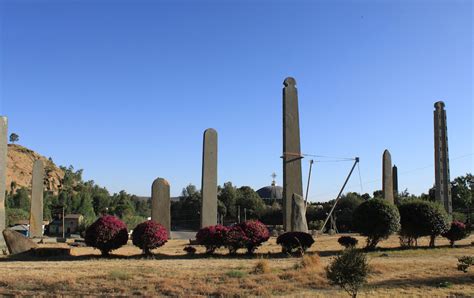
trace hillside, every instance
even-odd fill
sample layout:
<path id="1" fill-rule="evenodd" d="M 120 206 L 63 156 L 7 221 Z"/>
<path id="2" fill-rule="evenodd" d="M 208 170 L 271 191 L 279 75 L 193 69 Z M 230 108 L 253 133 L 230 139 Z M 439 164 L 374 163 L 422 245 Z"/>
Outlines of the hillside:
<path id="1" fill-rule="evenodd" d="M 35 160 L 39 159 L 44 162 L 46 172 L 45 175 L 45 189 L 57 193 L 62 179 L 64 176 L 64 172 L 60 169 L 51 161 L 47 158 L 23 146 L 15 144 L 9 144 L 8 147 L 7 168 L 6 183 L 7 192 L 11 190 L 11 185 L 12 181 L 16 182 L 17 188 L 22 187 L 30 188 L 31 186 L 33 164 Z"/>

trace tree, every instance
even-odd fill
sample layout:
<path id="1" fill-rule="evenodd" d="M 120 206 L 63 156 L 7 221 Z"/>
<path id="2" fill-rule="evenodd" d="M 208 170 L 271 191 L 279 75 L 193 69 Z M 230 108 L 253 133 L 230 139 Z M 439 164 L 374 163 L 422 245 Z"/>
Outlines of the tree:
<path id="1" fill-rule="evenodd" d="M 348 294 L 355 298 L 358 292 L 367 281 L 367 277 L 369 272 L 369 268 L 366 257 L 363 253 L 355 249 L 345 249 L 341 255 L 337 256 L 334 260 L 326 269 L 326 273 L 327 277 L 332 284 L 337 285 L 344 289 Z"/>
<path id="2" fill-rule="evenodd" d="M 358 206 L 353 215 L 353 225 L 356 231 L 357 231 L 362 235 L 367 237 L 367 242 L 366 249 L 370 250 L 374 250 L 379 241 L 388 238 L 392 233 L 397 232 L 400 227 L 400 216 L 396 206 L 382 199 L 372 199 L 365 202 Z"/>
<path id="3" fill-rule="evenodd" d="M 240 206 L 242 213 L 245 207 L 247 211 L 247 216 L 253 218 L 257 218 L 264 210 L 265 205 L 263 201 L 255 191 L 251 187 L 247 186 L 243 186 L 237 189 L 237 193 L 236 204 Z"/>
<path id="4" fill-rule="evenodd" d="M 19 135 L 15 134 L 17 133 L 12 133 L 9 138 L 11 143 L 13 143 L 14 145 L 14 143 L 19 141 Z"/>
<path id="5" fill-rule="evenodd" d="M 464 176 L 457 177 L 451 183 L 453 210 L 464 212 L 465 211 L 467 215 L 467 222 L 471 224 L 471 213 L 473 208 L 474 196 L 474 176 L 468 173 Z"/>
<path id="6" fill-rule="evenodd" d="M 399 207 L 400 219 L 401 226 L 400 235 L 409 239 L 412 239 L 417 246 L 417 238 L 424 236 L 430 236 L 430 247 L 434 247 L 435 243 L 435 238 L 448 230 L 449 226 L 449 221 L 448 216 L 443 206 L 436 202 L 427 201 L 418 199 L 410 199 L 412 200 L 407 200 L 401 203 Z M 407 244 L 410 246 L 410 240 Z"/>
<path id="7" fill-rule="evenodd" d="M 226 213 L 228 217 L 235 218 L 236 218 L 236 201 L 237 193 L 236 189 L 232 184 L 231 182 L 225 182 L 223 186 L 218 195 L 218 199 L 225 205 L 227 213 Z"/>

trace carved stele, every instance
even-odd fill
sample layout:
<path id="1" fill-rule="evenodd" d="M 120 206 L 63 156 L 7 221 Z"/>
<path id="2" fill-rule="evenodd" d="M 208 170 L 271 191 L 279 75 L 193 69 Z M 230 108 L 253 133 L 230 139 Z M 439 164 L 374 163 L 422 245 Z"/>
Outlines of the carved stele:
<path id="1" fill-rule="evenodd" d="M 218 142 L 216 130 L 210 128 L 204 131 L 203 142 L 202 173 L 202 182 L 201 187 L 202 195 L 201 218 L 201 228 L 217 224 L 217 162 L 218 148 L 217 146 Z"/>
<path id="2" fill-rule="evenodd" d="M 392 165 L 390 152 L 386 149 L 383 154 L 383 159 L 382 180 L 382 188 L 384 199 L 388 201 L 393 204 L 394 202 L 393 184 L 392 171 Z"/>
<path id="3" fill-rule="evenodd" d="M 292 230 L 292 200 L 293 194 L 303 196 L 302 182 L 301 159 L 299 117 L 297 88 L 295 87 L 296 83 L 294 78 L 289 77 L 284 80 L 283 97 L 283 224 L 285 232 Z"/>

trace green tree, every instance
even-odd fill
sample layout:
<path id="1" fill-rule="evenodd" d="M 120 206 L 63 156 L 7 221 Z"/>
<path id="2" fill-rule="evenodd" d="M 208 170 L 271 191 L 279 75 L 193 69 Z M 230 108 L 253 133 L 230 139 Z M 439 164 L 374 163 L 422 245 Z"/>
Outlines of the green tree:
<path id="1" fill-rule="evenodd" d="M 241 207 L 241 212 L 243 212 L 244 208 L 247 210 L 247 218 L 258 218 L 262 213 L 264 211 L 265 205 L 263 201 L 255 191 L 251 187 L 247 186 L 243 186 L 237 189 L 236 204 Z"/>
<path id="2" fill-rule="evenodd" d="M 21 189 L 17 189 L 16 193 L 13 195 L 12 199 L 12 203 L 11 207 L 14 208 L 21 209 L 26 211 L 29 212 L 30 208 L 29 190 L 24 187 L 19 188 Z"/>
<path id="3" fill-rule="evenodd" d="M 454 210 L 466 213 L 467 217 L 467 222 L 471 224 L 471 213 L 473 208 L 474 194 L 474 176 L 469 173 L 464 176 L 457 177 L 451 183 L 452 198 L 453 210 Z"/>
<path id="4" fill-rule="evenodd" d="M 82 193 L 78 196 L 80 197 L 80 202 L 79 206 L 77 210 L 77 213 L 81 214 L 86 218 L 91 220 L 92 223 L 95 220 L 96 216 L 93 206 L 92 196 L 88 193 Z"/>
<path id="5" fill-rule="evenodd" d="M 14 143 L 19 141 L 19 135 L 15 133 L 11 133 L 9 138 L 11 143 L 15 144 Z"/>
<path id="6" fill-rule="evenodd" d="M 358 206 L 353 215 L 353 225 L 356 231 L 362 235 L 367 237 L 367 242 L 366 249 L 371 250 L 375 249 L 378 242 L 386 238 L 393 233 L 398 231 L 400 227 L 400 216 L 397 208 L 392 204 L 383 199 L 372 199 L 365 202 Z"/>
<path id="7" fill-rule="evenodd" d="M 118 194 L 114 194 L 113 198 L 112 199 L 113 208 L 113 213 L 119 217 L 121 218 L 125 218 L 125 217 L 134 215 L 135 212 L 134 207 L 131 200 L 131 195 L 130 195 L 123 190 Z"/>
<path id="8" fill-rule="evenodd" d="M 227 211 L 226 213 L 228 217 L 232 218 L 236 218 L 236 201 L 237 193 L 236 189 L 232 184 L 231 182 L 226 182 L 223 186 L 218 195 L 218 199 L 225 205 Z"/>
<path id="9" fill-rule="evenodd" d="M 28 220 L 29 218 L 29 212 L 26 211 L 22 209 L 14 208 L 7 208 L 6 211 L 6 225 L 9 226 L 10 226 L 20 221 L 21 220 Z"/>

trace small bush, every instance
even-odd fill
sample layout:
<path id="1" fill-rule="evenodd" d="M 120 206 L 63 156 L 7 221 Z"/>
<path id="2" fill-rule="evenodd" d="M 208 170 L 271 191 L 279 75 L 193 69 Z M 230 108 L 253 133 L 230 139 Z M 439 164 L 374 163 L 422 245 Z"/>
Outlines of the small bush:
<path id="1" fill-rule="evenodd" d="M 98 219 L 91 225 L 86 229 L 85 236 L 85 241 L 86 245 L 99 249 L 104 256 L 109 255 L 110 251 L 117 249 L 126 244 L 128 240 L 128 234 L 126 226 L 121 220 L 114 216 L 106 215 Z"/>
<path id="2" fill-rule="evenodd" d="M 189 255 L 194 255 L 196 252 L 196 248 L 195 248 L 191 246 L 188 246 L 184 247 L 183 251 L 184 251 Z"/>
<path id="3" fill-rule="evenodd" d="M 303 232 L 288 232 L 281 235 L 277 238 L 277 244 L 282 245 L 282 253 L 290 253 L 299 252 L 302 254 L 309 248 L 310 248 L 315 241 L 311 235 L 307 233 Z"/>
<path id="4" fill-rule="evenodd" d="M 144 253 L 148 255 L 151 254 L 151 250 L 159 247 L 163 245 L 167 242 L 168 238 L 168 233 L 165 227 L 158 223 L 152 220 L 149 220 L 144 222 L 137 225 L 134 229 L 132 235 L 132 241 L 134 245 L 142 249 Z"/>
<path id="5" fill-rule="evenodd" d="M 338 256 L 330 264 L 326 269 L 326 275 L 331 284 L 337 285 L 344 289 L 347 293 L 355 298 L 358 292 L 367 281 L 367 277 L 369 272 L 369 268 L 366 257 L 363 253 L 355 249 L 346 249 Z"/>
<path id="6" fill-rule="evenodd" d="M 458 221 L 452 221 L 451 225 L 449 230 L 442 235 L 450 241 L 451 247 L 454 247 L 455 241 L 461 240 L 466 238 L 470 235 L 470 231 L 468 227 L 463 223 Z"/>
<path id="7" fill-rule="evenodd" d="M 417 238 L 425 236 L 430 236 L 430 247 L 435 247 L 435 238 L 445 232 L 449 229 L 448 222 L 448 216 L 443 206 L 438 203 L 416 199 L 408 200 L 399 205 L 401 229 L 400 230 L 400 235 L 411 239 L 415 246 L 417 246 Z M 406 244 L 410 245 L 410 241 Z"/>
<path id="8" fill-rule="evenodd" d="M 246 276 L 246 273 L 242 271 L 238 270 L 231 270 L 226 273 L 227 276 L 233 278 L 242 278 Z"/>
<path id="9" fill-rule="evenodd" d="M 206 247 L 206 253 L 210 254 L 214 252 L 218 248 L 225 246 L 226 237 L 229 230 L 230 229 L 222 225 L 214 225 L 216 226 L 211 226 L 203 228 L 198 231 L 196 235 L 196 239 L 197 243 Z"/>
<path id="10" fill-rule="evenodd" d="M 460 271 L 464 271 L 462 272 L 467 273 L 470 266 L 474 265 L 474 256 L 463 256 L 459 258 L 458 259 L 458 264 L 457 269 Z"/>
<path id="11" fill-rule="evenodd" d="M 248 239 L 246 235 L 241 226 L 241 225 L 237 224 L 237 225 L 232 226 L 228 231 L 226 235 L 225 244 L 228 249 L 230 254 L 236 254 L 238 250 L 238 249 L 246 247 L 246 243 L 248 242 Z"/>
<path id="12" fill-rule="evenodd" d="M 358 241 L 356 238 L 348 236 L 342 236 L 338 239 L 338 243 L 342 246 L 346 248 L 353 248 L 357 246 L 358 242 Z"/>
<path id="13" fill-rule="evenodd" d="M 400 227 L 400 216 L 396 206 L 382 199 L 371 199 L 359 205 L 355 210 L 353 216 L 353 227 L 362 235 L 367 237 L 367 242 L 366 249 L 373 250 L 380 241 L 387 238 L 393 233 L 398 231 Z"/>
<path id="14" fill-rule="evenodd" d="M 261 260 L 259 260 L 256 264 L 253 271 L 256 274 L 264 274 L 270 272 L 270 268 L 269 263 L 267 260 L 263 259 Z"/>

